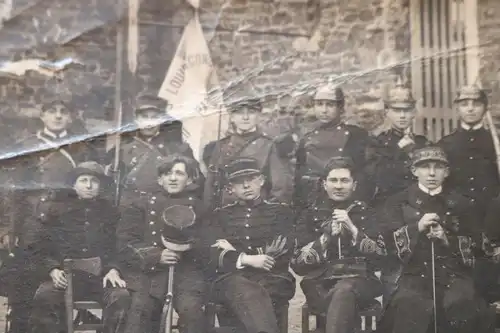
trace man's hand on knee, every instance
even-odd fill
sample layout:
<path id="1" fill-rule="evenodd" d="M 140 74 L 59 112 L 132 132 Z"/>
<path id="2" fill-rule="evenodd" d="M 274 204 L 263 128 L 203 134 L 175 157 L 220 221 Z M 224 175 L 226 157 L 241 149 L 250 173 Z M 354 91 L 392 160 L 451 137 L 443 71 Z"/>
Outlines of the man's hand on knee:
<path id="1" fill-rule="evenodd" d="M 55 287 L 59 289 L 64 289 L 66 288 L 68 283 L 66 277 L 65 272 L 62 270 L 55 268 L 57 269 L 53 269 L 50 273 L 50 276 L 52 280 Z"/>
<path id="2" fill-rule="evenodd" d="M 106 287 L 108 283 L 113 287 L 115 288 L 118 287 L 125 288 L 126 286 L 126 282 L 121 278 L 119 273 L 117 270 L 113 268 L 114 269 L 110 269 L 108 273 L 104 276 L 103 281 L 103 288 L 107 288 Z"/>

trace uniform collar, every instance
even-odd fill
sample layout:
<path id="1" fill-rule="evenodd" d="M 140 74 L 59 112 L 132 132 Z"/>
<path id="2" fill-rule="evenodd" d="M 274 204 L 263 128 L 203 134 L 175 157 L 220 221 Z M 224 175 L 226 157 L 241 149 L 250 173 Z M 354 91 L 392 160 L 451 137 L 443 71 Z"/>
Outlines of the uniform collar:
<path id="1" fill-rule="evenodd" d="M 428 189 L 419 183 L 418 182 L 418 187 L 421 191 L 430 196 L 435 196 L 441 194 L 443 191 L 443 187 L 441 186 L 433 190 Z"/>
<path id="2" fill-rule="evenodd" d="M 55 133 L 51 131 L 46 128 L 45 127 L 41 133 L 43 134 L 43 135 L 52 139 L 59 139 L 64 138 L 68 136 L 68 132 L 65 130 L 58 134 Z"/>
<path id="3" fill-rule="evenodd" d="M 234 134 L 242 136 L 250 135 L 258 131 L 258 129 L 256 125 L 253 129 L 244 133 L 239 133 L 236 128 L 234 131 Z"/>
<path id="4" fill-rule="evenodd" d="M 147 137 L 140 134 L 140 132 L 137 133 L 137 137 L 143 141 L 150 143 L 158 137 L 159 137 L 160 133 L 159 129 L 155 134 L 151 136 L 147 136 Z"/>
<path id="5" fill-rule="evenodd" d="M 461 128 L 467 131 L 476 130 L 482 129 L 484 125 L 483 124 L 482 122 L 479 123 L 473 126 L 471 126 L 462 122 L 461 121 L 460 127 L 461 125 Z"/>
<path id="6" fill-rule="evenodd" d="M 262 196 L 260 196 L 254 200 L 251 201 L 241 200 L 239 202 L 240 205 L 245 206 L 254 207 L 262 203 L 263 201 Z"/>

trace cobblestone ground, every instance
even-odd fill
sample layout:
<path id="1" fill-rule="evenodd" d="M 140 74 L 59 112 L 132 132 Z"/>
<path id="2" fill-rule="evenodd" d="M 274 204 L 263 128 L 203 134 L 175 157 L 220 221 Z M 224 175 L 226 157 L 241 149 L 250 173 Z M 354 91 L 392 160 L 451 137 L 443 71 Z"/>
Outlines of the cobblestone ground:
<path id="1" fill-rule="evenodd" d="M 297 280 L 297 291 L 295 297 L 291 300 L 289 310 L 289 333 L 300 333 L 301 313 L 301 307 L 304 302 L 304 297 Z M 5 325 L 6 303 L 6 299 L 0 296 L 0 333 L 5 333 Z"/>

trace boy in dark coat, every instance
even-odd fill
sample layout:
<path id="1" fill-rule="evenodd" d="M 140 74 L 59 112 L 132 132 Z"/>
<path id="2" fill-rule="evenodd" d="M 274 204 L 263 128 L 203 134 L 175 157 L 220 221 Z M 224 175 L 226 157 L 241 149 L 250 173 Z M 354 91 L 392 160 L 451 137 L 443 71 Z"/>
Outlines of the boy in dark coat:
<path id="1" fill-rule="evenodd" d="M 73 277 L 74 300 L 95 300 L 102 301 L 103 311 L 104 332 L 113 333 L 124 332 L 126 314 L 130 301 L 129 292 L 118 287 L 125 287 L 115 255 L 115 233 L 118 213 L 111 203 L 99 197 L 101 188 L 107 180 L 103 167 L 95 162 L 85 162 L 78 165 L 70 174 L 69 184 L 73 184 L 73 189 L 59 195 L 42 206 L 41 218 L 44 228 L 36 244 L 41 264 L 41 269 L 50 279 L 40 285 L 35 295 L 31 324 L 33 333 L 50 333 L 64 331 L 66 322 L 62 313 L 64 294 L 68 282 L 64 270 L 64 259 L 89 259 L 99 267 L 102 274 L 94 275 L 76 270 Z"/>

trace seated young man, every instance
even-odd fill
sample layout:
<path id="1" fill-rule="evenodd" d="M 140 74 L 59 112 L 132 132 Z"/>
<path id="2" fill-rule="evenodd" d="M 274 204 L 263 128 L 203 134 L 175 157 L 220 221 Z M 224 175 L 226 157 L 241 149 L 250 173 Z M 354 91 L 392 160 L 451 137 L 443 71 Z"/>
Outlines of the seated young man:
<path id="1" fill-rule="evenodd" d="M 384 220 L 387 230 L 386 244 L 389 254 L 393 253 L 402 261 L 403 269 L 398 288 L 389 303 L 379 326 L 380 332 L 395 333 L 426 333 L 434 330 L 435 325 L 439 332 L 451 332 L 466 333 L 479 332 L 483 333 L 494 332 L 493 322 L 490 311 L 486 303 L 478 294 L 472 278 L 472 266 L 474 262 L 471 236 L 462 235 L 462 224 L 468 224 L 472 205 L 471 200 L 452 190 L 442 186 L 449 173 L 447 156 L 440 147 L 430 146 L 414 151 L 411 170 L 419 181 L 406 190 L 390 198 L 386 203 Z"/>
<path id="2" fill-rule="evenodd" d="M 358 323 L 358 311 L 374 302 L 382 293 L 382 285 L 374 273 L 377 269 L 377 259 L 385 254 L 384 249 L 377 244 L 378 227 L 374 212 L 363 202 L 352 200 L 356 185 L 353 161 L 348 157 L 335 157 L 330 160 L 325 168 L 322 181 L 324 192 L 315 204 L 304 211 L 297 224 L 297 235 L 299 246 L 292 260 L 292 267 L 297 274 L 304 276 L 301 286 L 309 305 L 315 313 L 326 313 L 326 333 L 353 333 Z"/>
<path id="3" fill-rule="evenodd" d="M 224 305 L 228 313 L 217 316 L 223 326 L 236 319 L 237 325 L 244 328 L 247 333 L 279 333 L 277 320 L 283 307 L 295 294 L 295 281 L 289 270 L 289 262 L 293 252 L 293 213 L 289 206 L 275 201 L 264 200 L 261 196 L 265 179 L 257 161 L 252 158 L 239 158 L 228 164 L 225 171 L 225 178 L 229 188 L 237 199 L 234 203 L 215 210 L 210 223 L 206 228 L 206 234 L 211 236 L 209 240 L 211 249 L 209 266 L 214 269 L 212 296 L 214 300 Z"/>
<path id="4" fill-rule="evenodd" d="M 203 333 L 206 329 L 204 311 L 206 289 L 204 280 L 203 269 L 194 251 L 172 251 L 163 246 L 162 238 L 166 222 L 166 210 L 174 206 L 190 206 L 196 215 L 196 226 L 203 218 L 201 201 L 196 197 L 198 165 L 194 159 L 174 153 L 165 158 L 158 168 L 158 187 L 153 191 L 139 195 L 135 192 L 125 193 L 121 203 L 122 217 L 117 231 L 119 255 L 124 264 L 124 278 L 132 295 L 132 304 L 129 312 L 126 332 L 134 333 L 139 332 L 159 332 L 162 308 L 166 299 L 169 265 L 175 265 L 174 294 L 173 306 L 179 315 L 182 333 Z M 192 228 L 191 239 L 196 233 Z"/>
<path id="5" fill-rule="evenodd" d="M 95 276 L 83 271 L 74 271 L 73 278 L 74 300 L 87 300 L 102 301 L 103 309 L 104 332 L 124 332 L 126 316 L 130 301 L 130 296 L 126 289 L 118 288 L 126 285 L 120 274 L 120 270 L 115 260 L 115 233 L 118 213 L 111 203 L 99 197 L 103 185 L 107 180 L 102 166 L 95 162 L 83 162 L 70 172 L 69 182 L 73 188 L 65 193 L 61 193 L 41 208 L 46 213 L 40 213 L 44 227 L 37 242 L 42 269 L 47 273 L 48 280 L 40 285 L 34 297 L 34 308 L 31 320 L 31 329 L 33 333 L 51 333 L 65 331 L 66 324 L 64 312 L 64 295 L 68 282 L 63 267 L 64 259 L 82 259 L 87 258 L 101 265 L 103 276 Z"/>

